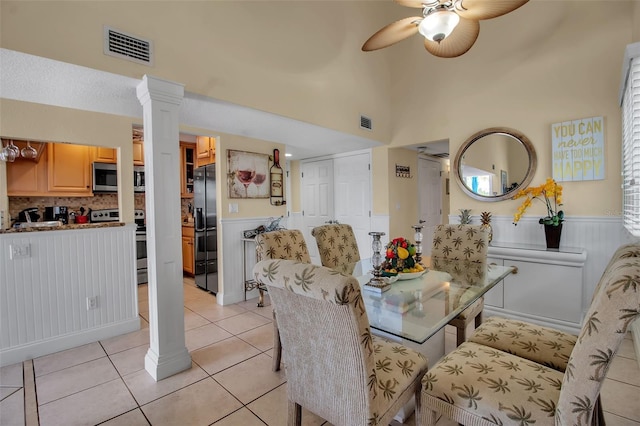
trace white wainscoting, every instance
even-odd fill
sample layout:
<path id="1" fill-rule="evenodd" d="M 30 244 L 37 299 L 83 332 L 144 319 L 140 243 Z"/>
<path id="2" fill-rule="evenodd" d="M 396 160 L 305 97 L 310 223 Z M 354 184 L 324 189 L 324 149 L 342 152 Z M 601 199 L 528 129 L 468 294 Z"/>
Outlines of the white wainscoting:
<path id="1" fill-rule="evenodd" d="M 221 219 L 221 225 L 222 231 L 221 236 L 222 248 L 218 250 L 219 264 L 222 264 L 222 268 L 219 267 L 219 276 L 221 280 L 221 286 L 216 297 L 218 304 L 225 305 L 236 303 L 244 300 L 245 296 L 242 270 L 243 266 L 243 257 L 242 253 L 243 247 L 243 231 L 254 229 L 261 225 L 267 225 L 274 218 L 264 217 L 258 217 L 254 218 L 232 219 Z M 247 277 L 251 278 L 251 272 L 255 262 L 255 247 L 250 246 L 254 243 L 248 243 L 246 252 L 247 272 Z M 258 297 L 258 291 L 254 290 L 246 294 L 247 299 Z M 279 224 L 289 229 L 293 228 L 288 223 L 285 217 Z"/>
<path id="2" fill-rule="evenodd" d="M 632 237 L 627 233 L 623 226 L 621 217 L 604 216 L 606 217 L 582 216 L 578 217 L 566 217 L 562 227 L 561 246 L 584 248 L 588 254 L 584 269 L 584 291 L 582 297 L 583 315 L 590 304 L 592 295 L 599 280 L 613 252 L 621 245 L 633 241 Z M 491 223 L 493 230 L 493 241 L 538 244 L 544 245 L 545 241 L 543 225 L 538 224 L 538 218 L 532 217 L 524 217 L 514 226 L 512 216 L 493 216 Z M 449 216 L 450 223 L 459 223 L 459 217 L 454 214 Z M 473 224 L 480 224 L 480 217 L 473 215 Z"/>
<path id="3" fill-rule="evenodd" d="M 135 248 L 135 224 L 117 227 L 0 234 L 0 365 L 6 365 L 140 329 L 137 294 Z M 11 247 L 29 247 L 29 255 L 24 257 L 11 256 Z M 88 297 L 95 297 L 97 302 L 95 309 L 88 310 L 87 301 Z"/>

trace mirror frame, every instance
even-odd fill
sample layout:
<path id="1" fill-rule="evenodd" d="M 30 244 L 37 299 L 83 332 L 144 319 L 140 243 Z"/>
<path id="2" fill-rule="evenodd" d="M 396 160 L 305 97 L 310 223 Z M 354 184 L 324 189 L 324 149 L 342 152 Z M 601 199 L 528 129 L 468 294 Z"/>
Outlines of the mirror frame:
<path id="1" fill-rule="evenodd" d="M 455 158 L 453 168 L 458 184 L 465 194 L 477 200 L 481 201 L 494 202 L 512 198 L 518 191 L 527 187 L 533 178 L 537 165 L 537 156 L 534 148 L 529 138 L 517 130 L 506 127 L 492 127 L 480 131 L 474 134 L 465 141 L 458 151 Z M 462 158 L 471 145 L 482 138 L 494 134 L 500 134 L 510 136 L 519 141 L 526 150 L 529 158 L 529 166 L 524 178 L 518 186 L 504 194 L 495 196 L 486 196 L 475 193 L 465 185 L 461 175 L 460 167 Z"/>

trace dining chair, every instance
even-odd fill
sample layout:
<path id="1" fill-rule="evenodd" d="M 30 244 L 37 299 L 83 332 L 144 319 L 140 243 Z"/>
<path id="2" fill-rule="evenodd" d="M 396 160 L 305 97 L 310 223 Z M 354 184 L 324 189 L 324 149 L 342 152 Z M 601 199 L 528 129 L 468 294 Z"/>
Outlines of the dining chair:
<path id="1" fill-rule="evenodd" d="M 311 261 L 307 246 L 301 230 L 279 230 L 262 233 L 257 235 L 255 240 L 256 246 L 256 260 L 258 261 L 269 259 L 287 259 L 310 264 Z M 273 328 L 274 336 L 273 340 L 274 344 L 273 353 L 273 371 L 279 371 L 282 357 L 282 349 L 275 309 L 273 311 Z M 258 285 L 261 300 L 263 296 L 264 287 Z"/>
<path id="2" fill-rule="evenodd" d="M 488 245 L 488 231 L 479 225 L 455 224 L 444 225 L 440 224 L 434 229 L 434 233 L 431 254 L 432 265 L 450 260 L 465 261 L 475 263 L 486 264 Z M 484 307 L 484 297 L 481 297 L 448 323 L 456 328 L 456 345 L 458 346 L 466 340 L 466 330 L 469 323 L 473 320 L 476 328 L 482 323 L 482 315 Z"/>
<path id="3" fill-rule="evenodd" d="M 427 360 L 423 355 L 398 343 L 386 341 L 371 334 L 368 318 L 358 281 L 351 275 L 339 273 L 328 267 L 274 259 L 259 262 L 254 268 L 254 278 L 267 286 L 273 304 L 277 311 L 281 338 L 286 350 L 284 354 L 287 378 L 288 425 L 301 425 L 303 407 L 336 426 L 349 426 L 388 425 L 398 411 L 414 397 L 419 405 L 420 380 L 427 369 Z"/>
<path id="4" fill-rule="evenodd" d="M 329 224 L 316 227 L 312 229 L 311 234 L 316 240 L 321 261 L 322 266 L 328 267 L 340 272 L 351 274 L 353 271 L 355 263 L 360 260 L 360 256 L 356 238 L 351 226 L 347 224 Z"/>
<path id="5" fill-rule="evenodd" d="M 640 258 L 623 258 L 614 262 L 602 278 L 585 317 L 584 323 L 563 372 L 513 354 L 472 342 L 466 342 L 443 358 L 426 373 L 422 381 L 423 387 L 416 423 L 427 426 L 434 425 L 441 414 L 463 425 L 531 424 L 538 426 L 593 425 L 602 424 L 601 411 L 598 407 L 600 391 L 613 358 L 632 323 L 640 317 Z"/>
<path id="6" fill-rule="evenodd" d="M 544 365 L 562 372 L 566 369 L 568 360 L 577 340 L 577 336 L 568 332 L 523 321 L 498 317 L 490 317 L 483 322 L 467 340 L 516 355 Z M 604 278 L 611 272 L 611 266 L 621 259 L 640 258 L 640 243 L 631 243 L 619 247 L 614 253 L 606 266 L 599 283 L 605 282 Z M 599 291 L 596 287 L 594 295 Z"/>

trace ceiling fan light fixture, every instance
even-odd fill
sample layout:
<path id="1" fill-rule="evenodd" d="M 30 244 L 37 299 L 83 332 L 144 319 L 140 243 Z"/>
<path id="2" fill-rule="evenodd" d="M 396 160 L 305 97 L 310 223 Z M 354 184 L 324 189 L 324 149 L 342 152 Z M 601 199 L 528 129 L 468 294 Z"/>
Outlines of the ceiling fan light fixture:
<path id="1" fill-rule="evenodd" d="M 420 23 L 418 27 L 419 33 L 429 40 L 439 43 L 451 34 L 458 24 L 461 18 L 455 12 L 444 9 L 436 9 L 428 14 Z"/>

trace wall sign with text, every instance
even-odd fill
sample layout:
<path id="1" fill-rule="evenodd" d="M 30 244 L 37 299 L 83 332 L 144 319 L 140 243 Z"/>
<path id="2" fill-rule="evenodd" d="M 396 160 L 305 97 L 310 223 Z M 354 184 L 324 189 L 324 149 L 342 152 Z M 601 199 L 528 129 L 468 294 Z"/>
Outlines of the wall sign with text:
<path id="1" fill-rule="evenodd" d="M 552 137 L 552 158 L 553 178 L 557 181 L 574 181 L 601 180 L 605 178 L 604 145 L 604 121 L 602 116 L 551 124 Z"/>

